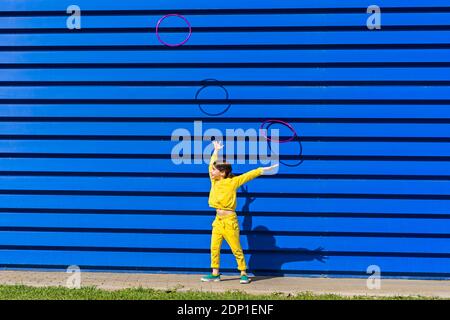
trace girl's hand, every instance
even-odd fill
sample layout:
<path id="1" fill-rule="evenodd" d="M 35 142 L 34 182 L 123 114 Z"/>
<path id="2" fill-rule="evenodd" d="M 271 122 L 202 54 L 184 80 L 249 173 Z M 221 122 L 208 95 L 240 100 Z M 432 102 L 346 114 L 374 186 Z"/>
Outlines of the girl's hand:
<path id="1" fill-rule="evenodd" d="M 218 151 L 223 148 L 223 146 L 220 142 L 216 141 L 213 141 L 214 149 L 216 151 Z"/>
<path id="2" fill-rule="evenodd" d="M 264 172 L 266 172 L 275 168 L 279 166 L 279 164 L 274 164 L 276 165 L 273 165 L 269 167 L 264 167 L 262 168 Z"/>

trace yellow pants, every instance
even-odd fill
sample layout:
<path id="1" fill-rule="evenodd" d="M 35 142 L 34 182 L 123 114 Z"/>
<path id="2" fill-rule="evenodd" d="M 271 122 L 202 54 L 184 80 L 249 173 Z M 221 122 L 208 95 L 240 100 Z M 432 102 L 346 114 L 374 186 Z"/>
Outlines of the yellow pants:
<path id="1" fill-rule="evenodd" d="M 240 233 L 239 226 L 236 213 L 235 213 L 224 216 L 215 215 L 216 217 L 212 224 L 213 228 L 212 230 L 211 245 L 211 268 L 219 269 L 220 263 L 220 252 L 222 244 L 223 238 L 227 242 L 231 249 L 236 259 L 239 271 L 245 271 L 247 268 L 244 256 L 239 237 Z"/>

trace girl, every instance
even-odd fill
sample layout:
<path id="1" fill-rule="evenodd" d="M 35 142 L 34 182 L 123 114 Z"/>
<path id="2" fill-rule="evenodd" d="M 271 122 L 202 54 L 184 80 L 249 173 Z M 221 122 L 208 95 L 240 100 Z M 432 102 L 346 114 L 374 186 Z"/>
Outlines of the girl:
<path id="1" fill-rule="evenodd" d="M 223 239 L 227 241 L 237 261 L 238 269 L 241 273 L 240 280 L 240 284 L 247 284 L 251 280 L 247 275 L 246 271 L 247 267 L 239 238 L 239 227 L 237 217 L 235 210 L 236 206 L 236 192 L 239 187 L 245 183 L 253 179 L 278 166 L 278 164 L 268 167 L 260 167 L 238 176 L 231 174 L 232 169 L 230 164 L 217 161 L 219 150 L 224 147 L 219 142 L 213 141 L 214 151 L 211 157 L 209 168 L 209 172 L 211 183 L 211 188 L 208 202 L 210 207 L 216 208 L 216 217 L 212 224 L 211 251 L 211 263 L 212 273 L 201 278 L 202 281 L 220 281 L 219 267 L 220 259 L 220 251 Z"/>

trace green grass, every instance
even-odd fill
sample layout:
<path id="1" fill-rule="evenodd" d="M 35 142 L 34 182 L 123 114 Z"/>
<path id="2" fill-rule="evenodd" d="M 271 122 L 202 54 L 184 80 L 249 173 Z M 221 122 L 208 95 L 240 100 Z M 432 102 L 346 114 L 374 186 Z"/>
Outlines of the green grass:
<path id="1" fill-rule="evenodd" d="M 83 287 L 79 289 L 71 289 L 63 287 L 33 287 L 21 285 L 0 285 L 0 300 L 219 300 L 323 300 L 346 300 L 350 299 L 355 300 L 406 300 L 439 299 L 416 296 L 379 297 L 369 296 L 362 296 L 346 297 L 332 294 L 318 295 L 309 292 L 305 292 L 294 295 L 288 295 L 280 293 L 275 293 L 268 295 L 255 295 L 249 294 L 239 291 L 230 291 L 222 293 L 213 293 L 197 291 L 180 291 L 176 289 L 170 290 L 157 290 L 140 288 L 136 288 L 110 291 L 100 289 L 93 287 Z"/>

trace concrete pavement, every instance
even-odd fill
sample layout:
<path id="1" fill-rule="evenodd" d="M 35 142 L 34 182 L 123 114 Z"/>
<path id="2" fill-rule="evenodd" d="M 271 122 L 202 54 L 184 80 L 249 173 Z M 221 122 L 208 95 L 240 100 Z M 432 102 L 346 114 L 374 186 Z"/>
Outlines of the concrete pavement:
<path id="1" fill-rule="evenodd" d="M 307 291 L 317 294 L 324 294 L 329 293 L 347 296 L 361 295 L 380 296 L 419 296 L 450 298 L 450 281 L 425 280 L 381 279 L 381 289 L 368 289 L 366 283 L 367 279 L 329 278 L 272 277 L 252 277 L 253 281 L 248 285 L 239 284 L 239 276 L 222 276 L 222 282 L 205 283 L 200 281 L 201 275 L 197 274 L 160 274 L 124 273 L 80 272 L 80 280 L 81 286 L 94 286 L 100 289 L 113 290 L 136 287 L 170 290 L 176 289 L 180 291 L 196 290 L 200 291 L 221 292 L 238 290 L 252 294 L 266 294 L 275 293 L 294 294 Z M 68 278 L 74 275 L 64 272 L 55 272 L 45 271 L 41 272 L 29 271 L 0 271 L 0 284 L 5 285 L 21 284 L 31 286 L 67 286 Z"/>

